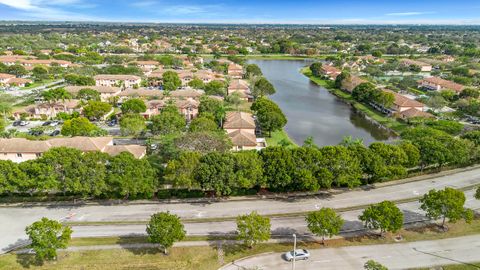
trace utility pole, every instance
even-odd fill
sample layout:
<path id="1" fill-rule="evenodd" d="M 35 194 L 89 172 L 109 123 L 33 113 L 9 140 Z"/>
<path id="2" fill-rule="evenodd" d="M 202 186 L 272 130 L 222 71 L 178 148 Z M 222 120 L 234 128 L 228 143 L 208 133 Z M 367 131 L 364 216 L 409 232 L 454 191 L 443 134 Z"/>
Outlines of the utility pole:
<path id="1" fill-rule="evenodd" d="M 292 270 L 295 270 L 295 266 L 296 254 L 296 234 L 293 234 L 294 240 L 293 258 L 292 263 Z"/>

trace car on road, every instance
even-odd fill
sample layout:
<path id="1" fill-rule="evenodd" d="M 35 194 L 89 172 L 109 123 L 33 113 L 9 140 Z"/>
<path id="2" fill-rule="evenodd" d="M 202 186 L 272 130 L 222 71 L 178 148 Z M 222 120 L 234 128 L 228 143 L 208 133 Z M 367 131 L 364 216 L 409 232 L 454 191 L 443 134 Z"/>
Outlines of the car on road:
<path id="1" fill-rule="evenodd" d="M 42 126 L 49 126 L 51 123 L 51 121 L 47 121 L 43 123 Z"/>
<path id="2" fill-rule="evenodd" d="M 53 132 L 48 135 L 52 136 L 58 136 L 60 134 L 60 130 L 54 130 Z"/>
<path id="3" fill-rule="evenodd" d="M 21 122 L 22 121 L 14 121 L 12 125 L 13 126 L 19 126 Z"/>
<path id="4" fill-rule="evenodd" d="M 55 120 L 56 121 L 51 121 L 51 123 L 49 125 L 53 127 L 57 126 L 61 123 L 60 122 Z"/>
<path id="5" fill-rule="evenodd" d="M 44 132 L 41 130 L 30 130 L 29 133 L 30 135 L 37 136 L 43 135 Z"/>
<path id="6" fill-rule="evenodd" d="M 292 261 L 295 255 L 295 260 L 305 260 L 309 259 L 310 255 L 309 251 L 305 249 L 296 249 L 295 252 L 295 254 L 293 250 L 286 253 L 285 254 L 285 259 L 288 261 Z"/>
<path id="7" fill-rule="evenodd" d="M 19 126 L 25 126 L 29 124 L 29 122 L 25 121 L 20 121 Z"/>

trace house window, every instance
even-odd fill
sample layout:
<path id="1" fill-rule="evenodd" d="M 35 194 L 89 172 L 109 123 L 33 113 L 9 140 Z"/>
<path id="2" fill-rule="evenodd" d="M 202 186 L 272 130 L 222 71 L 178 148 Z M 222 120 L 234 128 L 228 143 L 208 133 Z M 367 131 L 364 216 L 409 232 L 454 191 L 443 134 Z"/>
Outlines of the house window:
<path id="1" fill-rule="evenodd" d="M 41 157 L 42 154 L 40 153 L 36 153 L 36 156 L 37 158 Z"/>
<path id="2" fill-rule="evenodd" d="M 17 153 L 17 157 L 22 158 L 22 154 L 21 153 Z"/>

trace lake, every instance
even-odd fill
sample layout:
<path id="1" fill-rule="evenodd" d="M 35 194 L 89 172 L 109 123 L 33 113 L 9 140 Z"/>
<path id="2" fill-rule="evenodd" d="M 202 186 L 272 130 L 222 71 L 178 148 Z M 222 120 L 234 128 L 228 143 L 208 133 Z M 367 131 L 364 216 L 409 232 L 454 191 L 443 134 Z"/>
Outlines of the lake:
<path id="1" fill-rule="evenodd" d="M 339 144 L 345 136 L 349 136 L 362 139 L 366 145 L 376 141 L 384 141 L 389 139 L 391 134 L 366 118 L 355 112 L 353 108 L 329 92 L 324 88 L 317 85 L 310 81 L 307 77 L 300 73 L 300 69 L 311 63 L 311 60 L 249 60 L 249 63 L 257 64 L 261 69 L 264 75 L 275 87 L 276 93 L 270 97 L 274 101 L 278 104 L 288 119 L 285 129 L 288 134 L 297 144 L 301 145 L 307 137 L 312 136 L 316 144 L 320 146 Z"/>

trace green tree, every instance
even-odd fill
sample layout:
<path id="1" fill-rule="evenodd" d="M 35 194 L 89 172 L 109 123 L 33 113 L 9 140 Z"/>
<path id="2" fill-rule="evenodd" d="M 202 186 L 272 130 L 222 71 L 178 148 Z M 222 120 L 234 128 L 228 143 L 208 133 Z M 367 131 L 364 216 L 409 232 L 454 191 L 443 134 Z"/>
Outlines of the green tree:
<path id="1" fill-rule="evenodd" d="M 137 113 L 136 114 L 145 112 L 146 110 L 147 109 L 144 101 L 140 99 L 134 98 L 133 98 L 126 101 L 121 105 L 121 109 L 123 114 L 133 113 Z"/>
<path id="2" fill-rule="evenodd" d="M 368 260 L 364 265 L 364 269 L 367 270 L 388 270 L 388 268 L 373 260 Z"/>
<path id="3" fill-rule="evenodd" d="M 89 88 L 83 88 L 78 92 L 77 97 L 79 99 L 89 101 L 89 100 L 100 101 L 100 93 L 97 91 L 93 89 Z"/>
<path id="4" fill-rule="evenodd" d="M 9 160 L 0 160 L 0 194 L 4 194 L 11 193 L 18 191 L 18 188 L 27 181 L 27 175 L 20 169 L 18 164 L 13 162 Z"/>
<path id="5" fill-rule="evenodd" d="M 175 106 L 168 106 L 163 109 L 159 115 L 152 117 L 152 122 L 151 129 L 153 134 L 159 134 L 163 135 L 179 133 L 185 129 L 186 123 L 185 117 L 181 114 Z"/>
<path id="6" fill-rule="evenodd" d="M 218 196 L 225 195 L 229 195 L 234 187 L 236 178 L 234 168 L 235 161 L 233 155 L 229 153 L 225 153 L 211 152 L 200 158 L 200 163 L 195 172 L 195 179 L 200 185 L 203 190 L 212 191 Z"/>
<path id="7" fill-rule="evenodd" d="M 240 188 L 251 188 L 255 186 L 265 187 L 265 179 L 263 173 L 263 161 L 256 151 L 252 150 L 253 151 L 241 151 L 234 153 L 235 163 L 235 168 L 234 168 L 236 180 L 235 185 Z"/>
<path id="8" fill-rule="evenodd" d="M 203 154 L 208 153 L 215 151 L 220 152 L 226 152 L 232 149 L 232 143 L 230 139 L 226 133 L 222 132 L 189 132 L 184 134 L 179 137 L 174 139 L 174 144 L 176 148 L 185 151 L 195 151 L 199 152 Z"/>
<path id="9" fill-rule="evenodd" d="M 45 80 L 49 78 L 49 72 L 47 68 L 43 66 L 35 66 L 32 70 L 32 75 L 34 76 L 36 81 L 41 81 Z"/>
<path id="10" fill-rule="evenodd" d="M 320 150 L 323 156 L 324 163 L 321 165 L 325 168 L 332 174 L 333 184 L 338 187 L 345 186 L 352 188 L 360 185 L 361 184 L 360 180 L 362 175 L 362 171 L 360 166 L 360 162 L 356 156 L 347 148 L 343 146 L 337 145 L 339 146 L 330 146 L 322 147 Z M 331 188 L 328 185 L 327 188 Z"/>
<path id="11" fill-rule="evenodd" d="M 255 64 L 248 64 L 246 67 L 246 72 L 245 74 L 246 78 L 252 78 L 257 76 L 261 76 L 263 75 L 261 70 L 259 66 Z"/>
<path id="12" fill-rule="evenodd" d="M 254 211 L 249 214 L 238 216 L 236 220 L 237 226 L 238 239 L 244 242 L 244 245 L 251 249 L 255 245 L 260 242 L 269 241 L 271 234 L 270 230 L 271 226 L 269 217 L 264 217 L 260 215 Z"/>
<path id="13" fill-rule="evenodd" d="M 61 134 L 65 136 L 92 136 L 101 135 L 105 134 L 102 130 L 92 123 L 86 118 L 82 117 L 78 117 L 68 120 L 66 120 L 63 125 L 61 130 Z"/>
<path id="14" fill-rule="evenodd" d="M 478 200 L 480 200 L 480 185 L 479 188 L 478 186 L 475 194 L 475 198 Z"/>
<path id="15" fill-rule="evenodd" d="M 312 73 L 313 76 L 319 77 L 323 74 L 321 74 L 322 67 L 322 63 L 318 62 L 317 62 L 310 64 L 310 69 Z"/>
<path id="16" fill-rule="evenodd" d="M 192 132 L 212 132 L 219 131 L 219 127 L 215 121 L 207 117 L 198 117 L 194 119 L 190 123 L 189 127 L 189 131 Z"/>
<path id="17" fill-rule="evenodd" d="M 177 215 L 171 214 L 168 212 L 161 212 L 152 215 L 148 224 L 147 225 L 146 230 L 148 237 L 149 242 L 159 244 L 164 248 L 164 253 L 167 254 L 167 249 L 173 246 L 175 242 L 183 240 L 186 236 L 186 232 L 182 223 L 180 219 Z"/>
<path id="18" fill-rule="evenodd" d="M 7 66 L 5 70 L 6 73 L 14 75 L 17 77 L 19 77 L 24 76 L 28 74 L 28 71 L 23 66 L 18 64 L 14 64 L 14 65 Z"/>
<path id="19" fill-rule="evenodd" d="M 222 81 L 216 80 L 212 80 L 214 81 L 211 81 L 205 85 L 205 93 L 208 95 L 225 96 L 226 94 L 226 86 L 224 82 Z"/>
<path id="20" fill-rule="evenodd" d="M 384 201 L 377 204 L 371 205 L 363 211 L 362 215 L 359 216 L 359 220 L 363 222 L 366 229 L 372 230 L 380 230 L 381 235 L 383 236 L 385 232 L 396 232 L 402 228 L 403 222 L 403 214 L 397 206 L 393 202 L 389 201 Z"/>
<path id="21" fill-rule="evenodd" d="M 438 190 L 432 189 L 420 199 L 421 206 L 419 207 L 426 212 L 427 217 L 433 220 L 442 219 L 441 227 L 445 230 L 447 229 L 445 225 L 446 219 L 453 223 L 461 219 L 463 219 L 470 223 L 473 218 L 473 211 L 464 207 L 466 198 L 463 192 L 452 188 L 447 187 L 443 190 Z"/>
<path id="22" fill-rule="evenodd" d="M 83 113 L 87 118 L 91 119 L 96 120 L 100 119 L 112 110 L 112 106 L 108 103 L 103 102 L 99 101 L 91 100 L 83 107 Z"/>
<path id="23" fill-rule="evenodd" d="M 145 120 L 141 115 L 129 113 L 122 116 L 120 120 L 120 128 L 122 135 L 126 135 L 131 136 L 138 137 L 146 128 Z"/>
<path id="24" fill-rule="evenodd" d="M 167 72 L 163 73 L 162 79 L 163 85 L 164 90 L 171 91 L 178 89 L 182 84 L 182 83 L 177 73 L 173 71 L 165 71 Z"/>
<path id="25" fill-rule="evenodd" d="M 194 77 L 188 84 L 191 88 L 198 89 L 204 89 L 205 87 L 205 86 L 204 82 L 200 79 L 196 77 Z"/>
<path id="26" fill-rule="evenodd" d="M 51 101 L 55 102 L 61 100 L 63 101 L 68 100 L 72 98 L 72 95 L 67 91 L 63 88 L 56 88 L 54 89 L 53 89 L 42 92 L 42 94 L 41 94 L 45 101 Z"/>
<path id="27" fill-rule="evenodd" d="M 51 260 L 56 259 L 57 253 L 57 249 L 66 248 L 69 241 L 71 237 L 72 232 L 71 228 L 67 226 L 63 226 L 60 222 L 43 217 L 40 221 L 37 221 L 30 225 L 26 227 L 25 231 L 31 241 L 31 246 L 35 252 L 37 259 L 41 261 L 47 260 Z"/>
<path id="28" fill-rule="evenodd" d="M 262 97 L 274 94 L 276 91 L 274 87 L 266 78 L 262 77 L 255 81 L 254 86 L 252 90 L 252 93 L 254 97 L 259 98 L 257 97 Z"/>
<path id="29" fill-rule="evenodd" d="M 150 163 L 145 159 L 138 159 L 128 152 L 122 152 L 120 154 L 110 158 L 107 164 L 107 183 L 111 188 L 110 192 L 117 195 L 120 195 L 127 199 L 131 197 L 135 198 L 138 194 L 148 198 L 152 197 L 155 190 L 156 177 L 156 173 Z"/>
<path id="30" fill-rule="evenodd" d="M 285 116 L 277 104 L 270 100 L 266 98 L 259 98 L 252 104 L 251 108 L 254 112 L 257 117 L 258 122 L 262 130 L 263 131 L 267 131 L 271 136 L 271 132 L 282 129 L 286 125 L 287 121 Z"/>
<path id="31" fill-rule="evenodd" d="M 200 187 L 194 177 L 195 170 L 200 162 L 201 154 L 197 152 L 182 152 L 178 158 L 168 161 L 165 171 L 164 178 L 167 182 L 167 183 L 171 183 L 174 187 L 181 188 L 188 188 L 188 189 Z"/>
<path id="32" fill-rule="evenodd" d="M 292 177 L 292 173 L 295 169 L 295 164 L 293 160 L 291 151 L 286 148 L 278 146 L 273 147 L 268 147 L 261 150 L 260 155 L 262 158 L 264 166 L 264 174 L 269 187 L 276 189 L 284 189 L 290 185 L 293 181 Z"/>
<path id="33" fill-rule="evenodd" d="M 312 233 L 322 238 L 322 242 L 323 246 L 325 243 L 324 241 L 326 236 L 330 237 L 330 238 L 334 236 L 339 234 L 342 227 L 344 223 L 344 221 L 341 216 L 336 213 L 333 209 L 329 208 L 323 208 L 319 210 L 309 213 L 306 217 L 307 226 Z"/>

